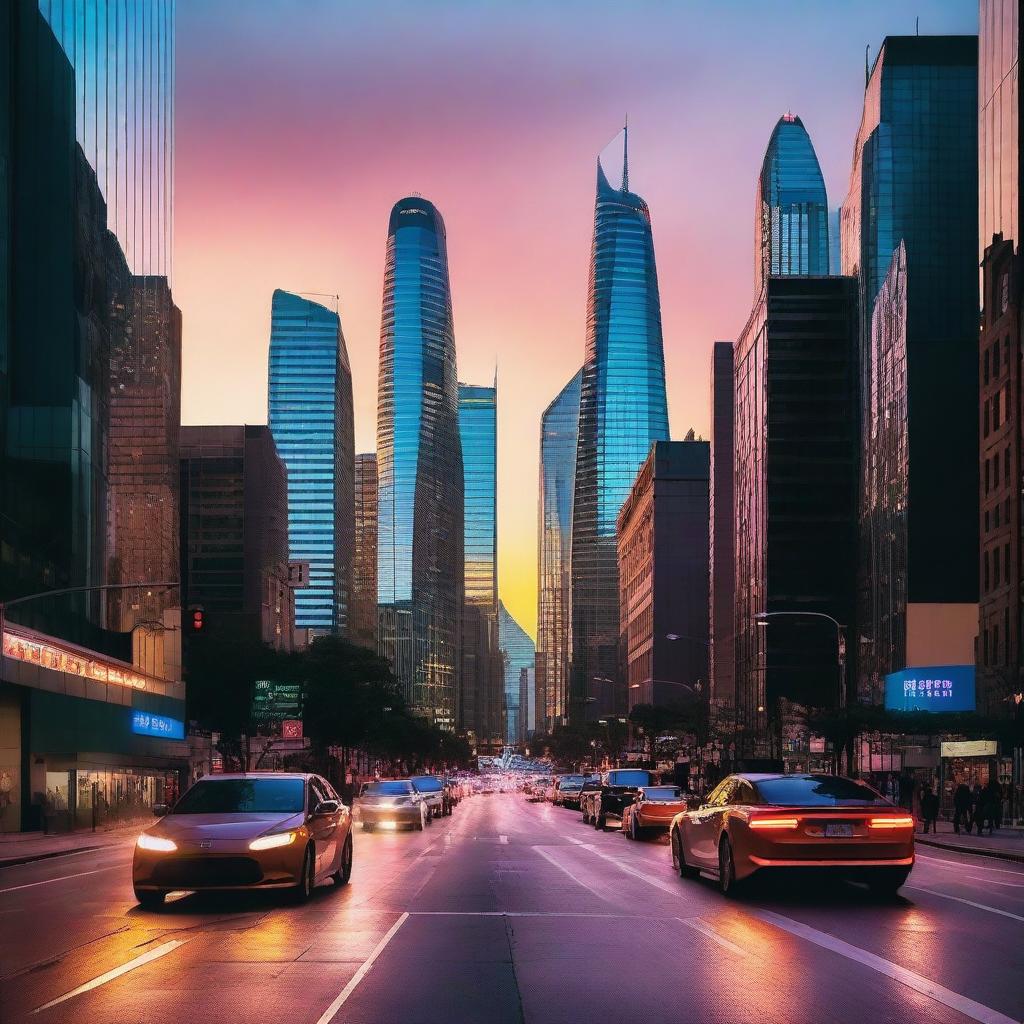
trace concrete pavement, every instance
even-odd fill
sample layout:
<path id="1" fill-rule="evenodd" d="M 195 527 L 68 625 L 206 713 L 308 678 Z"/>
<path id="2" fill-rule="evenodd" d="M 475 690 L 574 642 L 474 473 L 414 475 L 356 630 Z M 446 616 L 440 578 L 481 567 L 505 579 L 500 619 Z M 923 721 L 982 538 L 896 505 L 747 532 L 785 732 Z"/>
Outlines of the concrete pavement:
<path id="1" fill-rule="evenodd" d="M 978 1021 L 1001 1024 L 1024 1017 L 1024 867 L 922 847 L 909 884 L 897 900 L 877 900 L 857 885 L 762 885 L 738 901 L 722 899 L 707 881 L 682 881 L 673 874 L 665 841 L 630 842 L 617 832 L 597 833 L 571 811 L 528 803 L 517 794 L 472 797 L 422 833 L 356 833 L 354 878 L 344 890 L 322 885 L 306 907 L 283 907 L 271 893 L 225 897 L 180 895 L 156 913 L 135 906 L 129 876 L 132 843 L 0 870 L 0 1021 L 143 1023 L 225 1019 L 286 1020 L 309 1024 L 468 1024 L 478 1022 L 751 1022 Z"/>

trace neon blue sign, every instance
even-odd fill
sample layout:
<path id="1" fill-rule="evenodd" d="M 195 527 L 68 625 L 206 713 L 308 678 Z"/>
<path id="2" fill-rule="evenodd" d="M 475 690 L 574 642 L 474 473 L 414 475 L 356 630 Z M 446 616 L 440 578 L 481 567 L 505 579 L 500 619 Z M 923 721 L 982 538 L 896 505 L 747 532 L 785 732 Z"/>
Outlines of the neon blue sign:
<path id="1" fill-rule="evenodd" d="M 184 723 L 176 719 L 139 710 L 133 710 L 131 728 L 132 732 L 139 735 L 151 736 L 168 739 L 184 739 Z"/>
<path id="2" fill-rule="evenodd" d="M 975 710 L 975 667 L 971 665 L 953 665 L 906 669 L 885 676 L 885 707 L 890 710 L 903 711 L 958 712 Z"/>

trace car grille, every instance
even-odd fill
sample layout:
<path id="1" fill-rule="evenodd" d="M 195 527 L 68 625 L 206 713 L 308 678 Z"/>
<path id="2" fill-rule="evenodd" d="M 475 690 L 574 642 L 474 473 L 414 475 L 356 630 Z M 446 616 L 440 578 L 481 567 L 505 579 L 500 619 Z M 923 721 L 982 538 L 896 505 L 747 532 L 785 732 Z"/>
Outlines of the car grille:
<path id="1" fill-rule="evenodd" d="M 255 884 L 262 879 L 263 873 L 257 861 L 248 857 L 223 857 L 185 857 L 164 861 L 154 866 L 152 877 L 154 884 L 190 888 L 209 886 L 229 886 Z"/>

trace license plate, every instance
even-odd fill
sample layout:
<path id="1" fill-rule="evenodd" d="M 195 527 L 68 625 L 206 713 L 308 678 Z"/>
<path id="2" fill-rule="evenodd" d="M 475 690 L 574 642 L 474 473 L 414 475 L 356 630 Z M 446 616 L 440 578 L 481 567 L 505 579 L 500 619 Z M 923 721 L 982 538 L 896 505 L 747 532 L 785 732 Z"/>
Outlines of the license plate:
<path id="1" fill-rule="evenodd" d="M 852 823 L 831 823 L 824 826 L 824 833 L 825 837 L 852 837 L 854 834 L 854 828 Z"/>

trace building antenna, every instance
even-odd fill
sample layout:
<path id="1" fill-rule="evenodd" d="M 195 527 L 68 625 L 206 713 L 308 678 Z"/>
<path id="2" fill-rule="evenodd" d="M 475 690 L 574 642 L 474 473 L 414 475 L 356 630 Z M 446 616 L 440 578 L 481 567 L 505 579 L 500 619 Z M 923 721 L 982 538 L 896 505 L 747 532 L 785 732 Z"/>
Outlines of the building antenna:
<path id="1" fill-rule="evenodd" d="M 915 35 L 919 36 L 919 16 L 915 16 Z"/>
<path id="2" fill-rule="evenodd" d="M 869 82 L 869 56 L 870 44 L 867 44 L 865 48 L 865 90 L 866 92 Z"/>
<path id="3" fill-rule="evenodd" d="M 621 190 L 627 193 L 629 189 L 628 172 L 628 113 L 626 114 L 624 125 L 623 165 Z"/>

